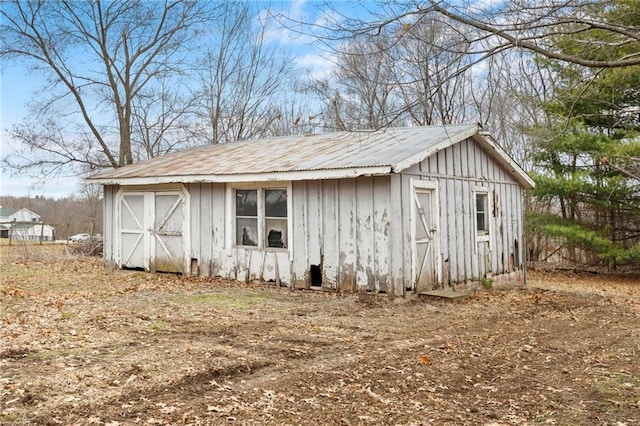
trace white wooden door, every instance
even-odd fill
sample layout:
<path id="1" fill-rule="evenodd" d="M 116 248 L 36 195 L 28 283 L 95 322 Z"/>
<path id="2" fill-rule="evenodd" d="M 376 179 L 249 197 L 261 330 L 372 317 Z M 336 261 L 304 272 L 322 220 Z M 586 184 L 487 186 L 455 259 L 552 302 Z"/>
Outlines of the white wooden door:
<path id="1" fill-rule="evenodd" d="M 154 222 L 153 227 L 150 231 L 152 236 L 152 250 L 150 270 L 154 271 L 171 272 L 176 272 L 180 273 L 184 272 L 183 226 L 184 222 L 183 207 L 183 200 L 179 193 L 167 192 L 165 193 L 159 192 L 154 194 Z"/>
<path id="2" fill-rule="evenodd" d="M 171 272 L 184 273 L 186 265 L 185 242 L 187 223 L 185 216 L 185 198 L 181 191 L 146 191 L 142 192 L 124 192 L 120 199 L 119 206 L 119 266 L 126 268 L 139 268 L 154 272 Z"/>
<path id="3" fill-rule="evenodd" d="M 144 237 L 144 194 L 140 193 L 126 193 L 121 197 L 119 209 L 120 211 L 119 242 L 120 266 L 126 268 L 146 268 L 145 258 Z"/>
<path id="4" fill-rule="evenodd" d="M 435 210 L 435 189 L 416 185 L 413 188 L 413 213 L 412 211 L 413 225 L 412 235 L 413 237 L 413 283 L 414 289 L 418 292 L 423 292 L 432 290 L 438 287 L 437 271 L 436 264 L 436 245 L 437 226 Z"/>

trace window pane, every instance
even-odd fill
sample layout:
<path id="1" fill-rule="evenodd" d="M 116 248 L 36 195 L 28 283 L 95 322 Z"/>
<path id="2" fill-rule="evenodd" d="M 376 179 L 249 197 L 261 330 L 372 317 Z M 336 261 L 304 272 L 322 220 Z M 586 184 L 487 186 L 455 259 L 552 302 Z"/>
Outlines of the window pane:
<path id="1" fill-rule="evenodd" d="M 252 216 L 257 217 L 257 190 L 236 190 L 236 216 Z"/>
<path id="2" fill-rule="evenodd" d="M 286 189 L 265 189 L 265 217 L 287 217 L 287 193 Z"/>
<path id="3" fill-rule="evenodd" d="M 486 211 L 485 210 L 485 201 L 486 195 L 484 194 L 476 194 L 476 210 L 478 213 Z"/>
<path id="4" fill-rule="evenodd" d="M 477 231 L 488 231 L 487 220 L 486 222 L 487 215 L 486 217 L 487 203 L 487 194 L 476 194 L 476 204 L 477 226 Z"/>
<path id="5" fill-rule="evenodd" d="M 266 219 L 265 223 L 266 225 L 266 229 L 267 247 L 287 248 L 287 219 Z"/>
<path id="6" fill-rule="evenodd" d="M 484 213 L 478 212 L 477 215 L 477 230 L 480 231 L 487 231 L 485 221 L 485 217 Z"/>
<path id="7" fill-rule="evenodd" d="M 243 246 L 257 246 L 258 240 L 257 223 L 257 219 L 249 218 L 237 218 L 236 221 L 236 244 Z"/>

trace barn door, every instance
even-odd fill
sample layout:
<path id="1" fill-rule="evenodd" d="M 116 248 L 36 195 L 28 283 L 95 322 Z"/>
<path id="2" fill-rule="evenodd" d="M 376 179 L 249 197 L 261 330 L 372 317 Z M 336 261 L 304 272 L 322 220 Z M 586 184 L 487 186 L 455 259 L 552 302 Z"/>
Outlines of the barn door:
<path id="1" fill-rule="evenodd" d="M 182 199 L 179 193 L 167 193 L 157 192 L 154 198 L 154 224 L 151 230 L 153 251 L 152 260 L 151 271 L 174 272 L 184 272 L 183 239 L 183 204 Z"/>
<path id="2" fill-rule="evenodd" d="M 120 266 L 128 268 L 145 268 L 144 231 L 144 194 L 138 193 L 129 194 L 125 193 L 120 201 L 120 213 L 119 240 Z"/>
<path id="3" fill-rule="evenodd" d="M 418 292 L 430 291 L 438 287 L 436 262 L 437 244 L 437 226 L 435 210 L 435 189 L 431 184 L 419 182 L 415 182 L 413 188 L 413 195 L 412 199 L 413 203 L 412 210 L 413 227 L 412 231 L 413 241 L 413 283 L 414 289 Z"/>
<path id="4" fill-rule="evenodd" d="M 119 240 L 118 244 L 119 266 L 127 268 L 139 268 L 154 272 L 174 272 L 181 273 L 185 272 L 186 258 L 186 225 L 185 195 L 179 190 L 167 190 L 164 191 L 123 192 L 119 202 Z"/>

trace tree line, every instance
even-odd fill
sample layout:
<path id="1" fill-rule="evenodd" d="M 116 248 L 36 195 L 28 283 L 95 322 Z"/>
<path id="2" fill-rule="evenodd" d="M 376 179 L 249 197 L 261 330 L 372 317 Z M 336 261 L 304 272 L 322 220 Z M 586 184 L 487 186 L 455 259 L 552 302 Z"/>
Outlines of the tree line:
<path id="1" fill-rule="evenodd" d="M 616 0 L 545 2 L 526 0 L 493 3 L 460 1 L 380 2 L 352 17 L 326 2 L 318 19 L 299 19 L 246 3 L 170 1 L 144 2 L 120 0 L 106 2 L 24 1 L 2 4 L 0 31 L 0 59 L 19 62 L 46 78 L 46 87 L 30 104 L 32 115 L 8 132 L 19 148 L 17 154 L 3 159 L 5 167 L 17 172 L 58 173 L 71 167 L 82 172 L 117 167 L 194 145 L 301 133 L 470 122 L 480 122 L 535 179 L 538 188 L 528 196 L 528 255 L 531 260 L 544 260 L 556 254 L 575 263 L 599 264 L 610 269 L 640 263 L 640 17 L 640 3 L 634 0 Z M 274 32 L 287 30 L 316 41 L 334 66 L 321 77 L 295 67 L 293 55 L 272 41 Z"/>

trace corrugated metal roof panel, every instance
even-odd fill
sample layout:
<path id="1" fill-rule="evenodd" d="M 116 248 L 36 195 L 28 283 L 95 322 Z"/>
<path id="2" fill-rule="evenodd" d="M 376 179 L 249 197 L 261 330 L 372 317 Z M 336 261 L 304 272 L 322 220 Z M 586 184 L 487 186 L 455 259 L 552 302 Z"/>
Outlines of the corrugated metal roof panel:
<path id="1" fill-rule="evenodd" d="M 478 125 L 461 125 L 403 128 L 390 128 L 373 132 L 349 132 L 331 133 L 309 136 L 298 136 L 282 137 L 204 146 L 177 152 L 95 175 L 90 178 L 95 180 L 141 178 L 176 176 L 200 176 L 253 174 L 300 171 L 317 171 L 337 169 L 362 168 L 386 166 L 393 167 L 439 145 L 459 142 L 461 136 L 479 130 Z"/>

